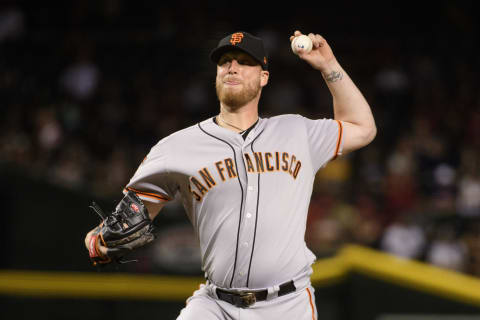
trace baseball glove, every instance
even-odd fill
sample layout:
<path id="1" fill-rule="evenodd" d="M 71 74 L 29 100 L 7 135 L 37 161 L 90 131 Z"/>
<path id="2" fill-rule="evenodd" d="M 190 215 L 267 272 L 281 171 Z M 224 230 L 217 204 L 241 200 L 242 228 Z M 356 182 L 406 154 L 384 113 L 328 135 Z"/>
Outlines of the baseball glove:
<path id="1" fill-rule="evenodd" d="M 133 191 L 129 191 L 120 202 L 113 213 L 106 215 L 98 205 L 94 201 L 91 207 L 102 219 L 101 224 L 93 230 L 88 246 L 90 258 L 94 266 L 107 264 L 113 261 L 123 264 L 122 257 L 136 249 L 145 245 L 151 242 L 155 239 L 154 228 L 147 209 L 139 197 Z M 100 244 L 106 248 L 106 253 L 102 253 L 99 247 Z"/>

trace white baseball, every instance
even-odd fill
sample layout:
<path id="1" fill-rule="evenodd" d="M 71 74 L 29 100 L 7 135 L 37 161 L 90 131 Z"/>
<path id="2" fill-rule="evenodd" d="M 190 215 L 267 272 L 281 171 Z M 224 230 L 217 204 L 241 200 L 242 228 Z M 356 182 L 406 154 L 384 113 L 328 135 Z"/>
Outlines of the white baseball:
<path id="1" fill-rule="evenodd" d="M 311 52 L 313 44 L 312 41 L 308 36 L 304 35 L 301 35 L 294 38 L 291 43 L 291 47 L 293 52 L 298 55 L 298 49 L 303 49 L 305 53 Z"/>

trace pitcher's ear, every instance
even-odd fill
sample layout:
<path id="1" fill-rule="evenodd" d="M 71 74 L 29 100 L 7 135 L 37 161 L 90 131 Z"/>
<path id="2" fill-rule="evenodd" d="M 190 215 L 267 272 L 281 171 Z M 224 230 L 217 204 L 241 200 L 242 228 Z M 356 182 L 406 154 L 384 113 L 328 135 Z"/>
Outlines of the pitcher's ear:
<path id="1" fill-rule="evenodd" d="M 267 71 L 262 70 L 261 73 L 261 85 L 262 87 L 266 85 L 267 85 L 269 78 L 269 72 Z"/>

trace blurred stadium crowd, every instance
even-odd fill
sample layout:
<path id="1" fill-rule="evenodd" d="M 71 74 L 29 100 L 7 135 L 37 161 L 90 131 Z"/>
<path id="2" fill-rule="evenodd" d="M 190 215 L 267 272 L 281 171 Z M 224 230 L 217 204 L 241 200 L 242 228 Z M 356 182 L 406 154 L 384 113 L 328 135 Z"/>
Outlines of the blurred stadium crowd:
<path id="1" fill-rule="evenodd" d="M 310 210 L 306 241 L 318 257 L 330 255 L 346 243 L 357 243 L 480 277 L 480 91 L 478 86 L 479 62 L 479 25 L 468 5 L 442 1 L 434 11 L 406 15 L 403 7 L 389 9 L 374 22 L 351 11 L 347 25 L 333 28 L 336 16 L 317 21 L 313 13 L 301 20 L 298 14 L 292 13 L 257 21 L 235 17 L 219 18 L 229 9 L 198 5 L 186 10 L 157 3 L 142 7 L 142 2 L 111 1 L 65 3 L 51 9 L 42 4 L 18 5 L 14 2 L 0 6 L 0 94 L 1 100 L 0 163 L 22 168 L 25 173 L 74 190 L 86 190 L 107 197 L 118 194 L 148 151 L 162 137 L 216 114 L 219 110 L 214 89 L 215 66 L 208 61 L 208 52 L 222 36 L 233 31 L 245 30 L 263 37 L 270 55 L 271 81 L 263 93 L 260 105 L 262 117 L 285 113 L 299 113 L 312 118 L 333 117 L 331 98 L 320 76 L 291 54 L 288 36 L 296 29 L 322 33 L 329 41 L 338 59 L 360 88 L 372 107 L 378 126 L 378 137 L 369 147 L 332 162 L 318 173 Z M 309 21 L 298 26 L 295 21 Z"/>

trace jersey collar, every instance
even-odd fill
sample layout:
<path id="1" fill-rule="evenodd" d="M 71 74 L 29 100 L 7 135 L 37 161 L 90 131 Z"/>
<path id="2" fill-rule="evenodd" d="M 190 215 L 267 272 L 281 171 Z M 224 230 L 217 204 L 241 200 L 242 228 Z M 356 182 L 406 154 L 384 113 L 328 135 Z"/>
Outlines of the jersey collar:
<path id="1" fill-rule="evenodd" d="M 241 135 L 231 130 L 224 128 L 220 126 L 215 123 L 213 117 L 211 117 L 199 123 L 199 126 L 207 133 L 212 135 L 217 138 L 224 140 L 237 146 L 245 146 L 251 143 L 263 130 L 265 126 L 267 119 L 259 117 L 257 124 L 251 129 L 247 136 L 245 141 Z"/>

